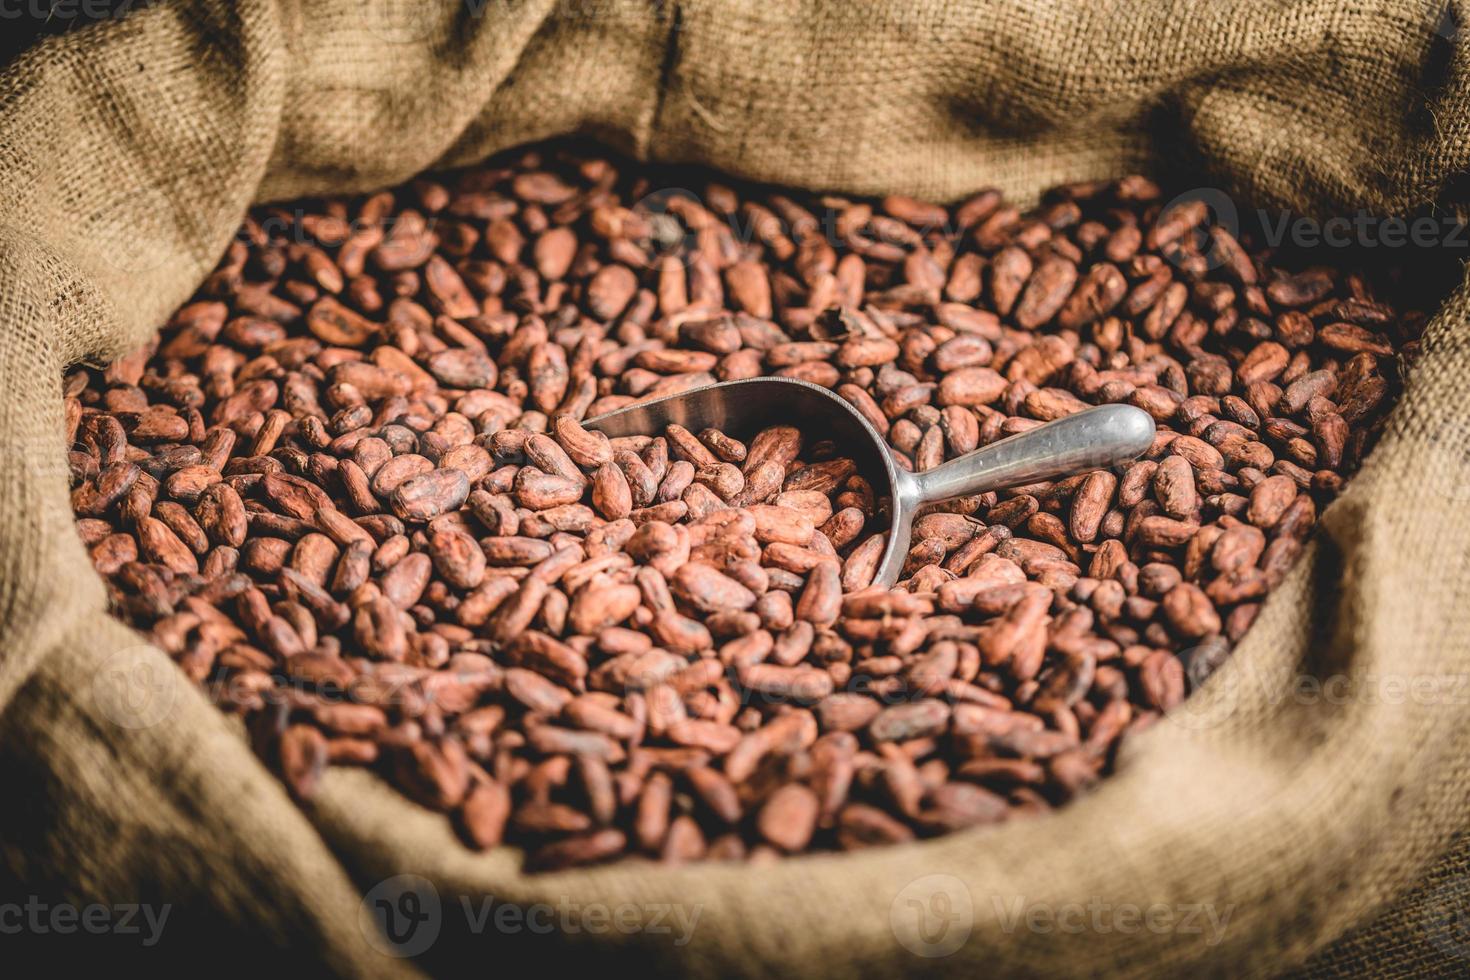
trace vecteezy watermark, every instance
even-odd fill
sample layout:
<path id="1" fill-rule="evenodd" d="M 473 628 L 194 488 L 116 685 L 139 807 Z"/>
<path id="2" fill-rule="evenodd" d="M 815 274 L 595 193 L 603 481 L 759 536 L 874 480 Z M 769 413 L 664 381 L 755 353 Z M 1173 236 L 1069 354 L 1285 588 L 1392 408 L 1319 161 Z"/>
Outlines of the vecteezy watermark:
<path id="1" fill-rule="evenodd" d="M 50 23 L 80 19 L 91 21 L 122 18 L 137 10 L 151 6 L 157 0 L 0 0 L 0 21 L 26 19 Z"/>
<path id="2" fill-rule="evenodd" d="M 1470 230 L 1462 219 L 1453 214 L 1381 217 L 1362 209 L 1351 215 L 1337 215 L 1322 220 L 1280 212 L 1273 214 L 1260 208 L 1256 213 L 1262 229 L 1262 240 L 1274 249 L 1284 244 L 1302 248 L 1398 248 L 1405 247 L 1470 249 Z"/>
<path id="3" fill-rule="evenodd" d="M 1432 889 L 1418 905 L 1418 914 L 1420 930 L 1430 943 L 1448 956 L 1470 961 L 1470 882 L 1462 875 L 1452 875 Z"/>
<path id="4" fill-rule="evenodd" d="M 1058 903 L 1031 901 L 1022 895 L 990 896 L 993 915 L 1002 932 L 1009 935 L 1021 930 L 1042 935 L 1123 934 L 1150 933 L 1201 937 L 1206 946 L 1213 947 L 1222 942 L 1236 905 L 1209 903 L 1116 903 L 1095 896 L 1084 901 Z M 927 874 L 908 883 L 895 896 L 890 906 L 890 926 L 899 943 L 917 956 L 931 959 L 951 955 L 964 945 L 973 931 L 976 915 L 972 894 L 963 880 L 948 874 Z"/>
<path id="5" fill-rule="evenodd" d="M 1084 902 L 1049 903 L 1028 901 L 1024 896 L 992 896 L 992 905 L 1002 931 L 1008 935 L 1020 930 L 1046 935 L 1057 934 L 1070 935 L 1135 934 L 1144 932 L 1163 935 L 1199 935 L 1207 946 L 1213 947 L 1222 941 L 1235 907 L 1234 902 L 1223 906 L 1212 903 L 1113 903 L 1094 896 Z"/>
<path id="6" fill-rule="evenodd" d="M 488 18 L 521 16 L 519 0 L 365 0 L 359 9 L 367 30 L 387 44 L 410 44 L 422 42 L 439 33 L 457 32 L 460 36 L 469 26 Z M 635 0 L 561 0 L 547 16 L 563 22 L 593 22 L 626 17 L 635 7 Z"/>
<path id="7" fill-rule="evenodd" d="M 963 946 L 971 934 L 974 924 L 974 903 L 969 889 L 961 879 L 947 874 L 930 874 L 911 881 L 895 895 L 889 910 L 890 926 L 898 942 L 915 955 L 925 958 L 937 958 L 950 955 Z"/>
<path id="8" fill-rule="evenodd" d="M 107 657 L 92 677 L 91 690 L 96 705 L 104 717 L 121 727 L 131 729 L 145 729 L 161 723 L 172 713 L 180 680 L 176 668 L 145 644 L 121 648 Z"/>
<path id="9" fill-rule="evenodd" d="M 456 901 L 444 903 L 432 882 L 420 875 L 402 874 L 381 881 L 366 893 L 359 908 L 359 926 L 370 945 L 384 955 L 407 958 L 422 954 L 436 942 L 450 916 L 462 916 L 465 930 L 477 936 L 484 933 L 549 935 L 606 934 L 665 936 L 678 948 L 690 943 L 703 910 L 703 905 L 678 903 L 618 903 L 578 902 L 563 896 L 553 903 L 542 902 L 526 904 L 497 901 L 492 895 L 458 896 Z"/>
<path id="10" fill-rule="evenodd" d="M 137 936 L 143 947 L 155 946 L 161 937 L 172 909 L 170 904 L 155 906 L 146 903 L 92 904 L 48 903 L 33 895 L 24 903 L 0 903 L 0 935 L 72 935 L 77 934 Z"/>
<path id="11" fill-rule="evenodd" d="M 1372 671 L 1313 674 L 1285 666 L 1264 666 L 1241 660 L 1231 660 L 1209 677 L 1207 690 L 1199 697 L 1192 696 L 1168 712 L 1169 723 L 1193 730 L 1204 730 L 1227 723 L 1243 705 L 1262 704 L 1274 709 L 1283 705 L 1344 707 L 1348 705 L 1462 709 L 1470 704 L 1470 672 L 1450 671 L 1416 673 Z"/>
<path id="12" fill-rule="evenodd" d="M 429 949 L 438 938 L 443 922 L 442 904 L 436 888 L 429 880 L 418 875 L 402 874 L 381 881 L 365 894 L 359 908 L 359 927 L 369 944 L 381 954 L 398 957 L 413 957 Z"/>
<path id="13" fill-rule="evenodd" d="M 1204 258 L 1205 268 L 1217 269 L 1230 260 L 1233 254 L 1211 233 L 1215 228 L 1238 240 L 1246 229 L 1254 239 L 1273 249 L 1288 247 L 1300 249 L 1390 249 L 1401 248 L 1470 250 L 1470 227 L 1462 215 L 1447 212 L 1381 216 L 1365 209 L 1321 218 L 1262 207 L 1244 213 L 1228 193 L 1216 187 L 1196 187 L 1182 192 L 1162 206 L 1154 234 L 1164 233 L 1168 242 L 1161 243 L 1166 257 L 1175 262 Z"/>

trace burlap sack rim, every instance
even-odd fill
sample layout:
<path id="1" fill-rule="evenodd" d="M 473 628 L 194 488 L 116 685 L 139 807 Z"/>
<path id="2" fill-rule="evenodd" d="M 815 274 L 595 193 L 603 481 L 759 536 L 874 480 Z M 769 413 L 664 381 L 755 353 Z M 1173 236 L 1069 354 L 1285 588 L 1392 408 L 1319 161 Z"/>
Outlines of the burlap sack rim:
<path id="1" fill-rule="evenodd" d="M 1109 806 L 1112 800 L 1127 795 L 1128 789 L 1143 777 L 1146 756 L 1158 756 L 1157 747 L 1166 743 L 1175 723 L 1165 722 L 1157 731 L 1139 740 L 1123 759 L 1120 773 L 1093 795 L 1056 816 L 995 832 L 957 835 L 941 841 L 869 855 L 799 859 L 776 868 L 763 870 L 710 868 L 654 872 L 646 876 L 641 868 L 612 867 L 578 874 L 516 880 L 507 895 L 514 895 L 514 889 L 524 889 L 532 896 L 552 887 L 569 887 L 567 882 L 578 881 L 592 894 L 623 889 L 635 894 L 711 893 L 737 910 L 749 906 L 761 894 L 805 891 L 819 885 L 814 876 L 831 867 L 839 867 L 849 875 L 845 882 L 872 880 L 878 871 L 901 863 L 918 853 L 953 856 L 967 846 L 999 847 L 1002 840 L 1013 842 L 1060 836 L 1064 829 L 1075 828 L 1089 812 Z M 407 826 L 424 833 L 429 853 L 415 854 L 413 863 L 425 868 L 436 868 L 436 859 L 462 858 L 454 849 L 451 836 L 440 819 L 399 803 L 395 809 L 387 800 L 397 800 L 385 790 L 374 790 L 357 784 L 365 781 L 361 774 L 335 773 L 316 815 L 326 836 L 345 850 L 352 850 L 350 843 L 335 836 L 343 831 L 357 834 L 373 831 L 400 836 Z M 1368 503 L 1370 481 L 1386 480 L 1381 471 L 1390 466 L 1387 449 L 1410 439 L 1416 424 L 1423 425 L 1417 414 L 1409 418 L 1409 406 L 1415 404 L 1412 382 L 1410 392 L 1396 411 L 1392 431 L 1346 495 L 1324 520 L 1324 532 L 1330 534 L 1351 517 L 1369 523 L 1383 520 Z M 1318 557 L 1315 545 L 1268 605 L 1256 629 L 1241 646 L 1226 671 L 1241 669 L 1240 665 L 1265 658 L 1267 626 L 1277 626 L 1288 618 L 1289 597 L 1300 599 L 1306 592 L 1311 568 Z M 123 305 L 109 309 L 105 297 L 93 300 L 103 311 L 100 320 L 127 323 L 134 334 L 152 310 L 173 306 L 173 298 L 151 297 L 130 311 Z M 1455 346 L 1461 340 L 1449 331 L 1463 322 L 1464 297 L 1458 297 L 1441 314 L 1426 345 L 1426 354 L 1434 353 L 1437 346 Z M 237 27 L 248 37 L 250 50 L 270 50 L 272 41 L 279 48 L 281 39 L 270 24 L 248 24 L 243 18 Z M 825 944 L 832 952 L 864 949 L 873 945 L 872 929 L 862 925 L 853 935 L 840 936 Z M 350 802 L 355 792 L 374 793 L 382 802 L 384 818 L 378 822 L 368 807 L 354 813 Z M 129 30 L 159 29 L 157 19 L 168 15 L 150 13 L 144 18 L 118 27 L 107 43 L 119 43 Z M 999 950 L 1001 961 L 1020 967 L 1028 954 L 1045 956 L 1024 941 Z M 469 861 L 470 868 L 488 870 L 496 877 L 510 869 L 502 863 L 507 855 L 497 854 Z M 101 349 L 96 337 L 78 337 L 72 342 L 70 334 L 62 340 L 68 358 L 87 350 Z M 85 270 L 85 275 L 102 282 L 125 298 L 141 299 L 123 283 L 96 270 Z M 45 640 L 46 623 L 33 623 L 34 634 L 20 634 L 18 645 L 29 647 L 32 640 L 41 648 L 54 645 Z M 1292 957 L 1330 935 L 1321 934 L 1307 937 L 1283 950 Z M 35 68 L 36 63 L 57 53 L 53 45 L 12 71 L 7 77 Z M 1222 728 L 1212 734 L 1213 748 L 1229 756 L 1229 730 Z M 73 635 L 84 633 L 108 620 L 100 613 L 78 626 Z M 100 593 L 94 580 L 88 583 L 92 597 L 78 592 L 77 603 L 91 606 Z M 74 565 L 80 558 L 73 543 L 62 551 L 74 552 L 68 563 L 63 555 L 48 556 L 45 560 Z M 1172 776 L 1190 767 L 1161 765 L 1149 771 L 1160 777 L 1167 771 Z M 1139 967 L 1138 948 L 1116 952 L 1127 958 L 1128 966 Z M 343 908 L 322 916 L 341 927 L 347 917 Z M 19 672 L 6 670 L 0 683 L 19 684 Z M 1212 686 L 1200 695 L 1202 708 L 1208 710 L 1210 693 L 1217 688 Z M 270 780 L 263 772 L 256 774 L 257 791 Z M 1403 454 L 1412 450 L 1399 449 L 1393 461 L 1403 470 Z M 103 43 L 100 32 L 93 32 L 86 43 Z M 439 868 L 447 881 L 456 877 L 452 869 Z M 44 666 L 48 674 L 61 669 L 55 662 Z M 371 867 L 371 860 L 358 853 L 363 867 Z M 1021 865 L 1012 865 L 1011 874 L 1019 878 Z M 1444 479 L 1459 477 L 1462 473 L 1439 474 Z M 1362 558 L 1361 549 L 1353 552 L 1353 559 Z M 194 250 L 196 268 L 203 268 L 197 259 L 198 250 Z M 824 921 L 822 927 L 832 929 L 832 922 Z M 191 690 L 184 697 L 199 697 Z M 736 914 L 732 920 L 738 924 L 742 918 Z M 769 936 L 761 945 L 769 949 Z M 217 716 L 205 724 L 219 723 Z M 736 887 L 754 884 L 750 890 Z M 318 856 L 330 860 L 322 850 Z M 1156 955 L 1173 957 L 1164 951 Z M 1065 862 L 1067 854 L 1057 856 Z M 1420 855 L 1421 861 L 1431 855 Z"/>

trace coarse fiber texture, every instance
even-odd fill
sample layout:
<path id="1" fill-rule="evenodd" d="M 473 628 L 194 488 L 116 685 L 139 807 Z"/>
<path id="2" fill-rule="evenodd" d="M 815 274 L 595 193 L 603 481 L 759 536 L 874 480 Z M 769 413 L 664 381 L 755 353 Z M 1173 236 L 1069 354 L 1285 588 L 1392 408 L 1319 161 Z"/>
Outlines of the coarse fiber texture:
<path id="1" fill-rule="evenodd" d="M 961 5 L 930 0 L 567 0 L 179 2 L 134 6 L 119 19 L 47 40 L 0 74 L 0 772 L 0 900 L 170 903 L 173 915 L 148 964 L 232 972 L 274 964 L 349 977 L 482 970 L 532 951 L 551 973 L 582 964 L 680 974 L 891 976 L 919 968 L 950 975 L 1232 975 L 1465 969 L 1470 939 L 1454 927 L 1470 907 L 1462 830 L 1470 826 L 1470 708 L 1458 682 L 1470 675 L 1470 293 L 1462 287 L 1436 315 L 1385 437 L 1230 661 L 1183 710 L 1129 744 L 1112 779 L 1059 814 L 900 848 L 791 860 L 773 867 L 620 865 L 537 877 L 520 876 L 515 852 L 469 853 L 446 824 L 361 772 L 332 772 L 310 812 L 299 811 L 226 720 L 159 654 L 106 615 L 103 591 L 70 524 L 60 382 L 66 364 L 110 358 L 141 343 L 208 273 L 250 202 L 391 185 L 430 167 L 465 164 L 521 142 L 576 132 L 642 158 L 703 163 L 745 177 L 818 188 L 950 199 L 990 184 L 1025 202 L 1049 184 L 1144 169 L 1157 174 L 1206 173 L 1237 201 L 1324 216 L 1470 204 L 1470 54 L 1463 2 L 1298 0 L 999 0 Z M 359 926 L 362 892 L 400 873 L 425 877 L 439 898 L 438 939 L 413 961 L 381 954 Z M 475 929 L 484 896 L 517 906 L 547 903 L 554 931 Z M 694 933 L 624 932 L 594 914 L 672 904 Z M 88 949 L 85 936 L 51 945 L 50 953 Z M 1172 920 L 1131 915 L 1161 902 Z"/>

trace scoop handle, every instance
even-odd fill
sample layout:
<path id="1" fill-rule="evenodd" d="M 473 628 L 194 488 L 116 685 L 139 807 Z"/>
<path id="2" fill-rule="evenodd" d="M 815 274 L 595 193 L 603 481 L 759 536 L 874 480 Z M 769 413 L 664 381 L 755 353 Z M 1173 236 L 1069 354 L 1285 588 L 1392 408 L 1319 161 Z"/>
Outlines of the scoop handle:
<path id="1" fill-rule="evenodd" d="M 1090 408 L 996 442 L 915 476 L 921 504 L 1063 477 L 1132 460 L 1149 448 L 1155 436 L 1155 424 L 1149 413 L 1132 406 L 1115 404 Z"/>

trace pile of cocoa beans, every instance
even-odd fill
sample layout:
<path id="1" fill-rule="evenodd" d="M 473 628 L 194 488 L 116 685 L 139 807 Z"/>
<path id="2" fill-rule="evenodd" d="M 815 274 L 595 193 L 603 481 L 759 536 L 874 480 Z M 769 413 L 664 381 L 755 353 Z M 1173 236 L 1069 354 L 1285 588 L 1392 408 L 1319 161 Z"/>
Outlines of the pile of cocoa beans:
<path id="1" fill-rule="evenodd" d="M 415 801 L 452 815 L 469 845 L 525 847 L 531 867 L 552 868 L 636 854 L 669 861 L 769 859 L 780 854 L 891 843 L 1014 818 L 1061 804 L 1106 774 L 1121 740 L 1150 725 L 1220 664 L 1297 557 L 1316 519 L 1372 445 L 1425 318 L 1390 304 L 1392 278 L 1289 264 L 1142 177 L 1056 188 L 1025 214 L 988 190 L 947 208 L 895 196 L 879 201 L 772 191 L 626 163 L 583 148 L 547 145 L 361 198 L 308 201 L 253 211 L 214 272 L 143 351 L 65 377 L 77 526 L 116 608 L 228 711 L 244 717 L 253 743 L 307 807 L 329 765 L 372 765 Z M 950 502 L 921 515 L 899 588 L 870 588 L 885 536 L 885 502 L 840 445 L 794 421 L 753 434 L 669 429 L 612 440 L 582 422 L 638 400 L 760 374 L 800 378 L 835 390 L 885 435 L 901 465 L 918 471 L 1093 404 L 1128 403 L 1150 412 L 1160 428 L 1152 448 L 1134 464 Z"/>

